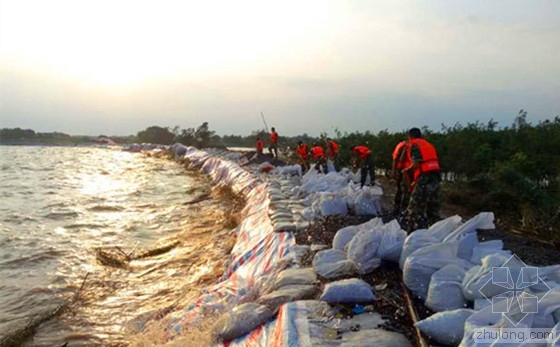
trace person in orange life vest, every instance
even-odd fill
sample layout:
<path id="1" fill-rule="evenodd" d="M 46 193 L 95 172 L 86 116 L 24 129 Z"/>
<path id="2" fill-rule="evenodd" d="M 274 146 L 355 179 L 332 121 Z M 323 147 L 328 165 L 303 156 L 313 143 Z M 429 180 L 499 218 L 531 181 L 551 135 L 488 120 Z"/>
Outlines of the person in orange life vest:
<path id="1" fill-rule="evenodd" d="M 326 140 L 326 157 L 327 161 L 332 159 L 333 163 L 334 167 L 335 159 L 339 151 L 339 147 L 337 143 L 328 137 Z"/>
<path id="2" fill-rule="evenodd" d="M 273 154 L 273 158 L 274 157 L 278 158 L 278 148 L 277 150 L 278 142 L 278 134 L 273 126 L 272 128 L 271 126 L 271 132 L 270 137 L 271 143 L 268 149 L 270 154 Z"/>
<path id="3" fill-rule="evenodd" d="M 325 154 L 323 148 L 316 143 L 315 142 L 311 150 L 311 155 L 312 159 L 315 164 L 315 166 L 316 170 L 320 173 L 326 173 L 326 161 Z"/>
<path id="4" fill-rule="evenodd" d="M 296 151 L 299 156 L 299 161 L 305 171 L 309 170 L 309 148 L 307 144 L 302 142 L 303 141 L 299 141 L 297 148 L 296 146 Z"/>
<path id="5" fill-rule="evenodd" d="M 263 155 L 264 143 L 261 138 L 257 138 L 256 145 L 256 147 L 257 157 L 261 157 Z"/>
<path id="6" fill-rule="evenodd" d="M 396 191 L 394 201 L 394 207 L 393 214 L 396 216 L 407 208 L 410 195 L 411 185 L 413 178 L 410 171 L 402 172 L 402 170 L 409 167 L 412 163 L 410 157 L 410 153 L 408 149 L 408 141 L 401 141 L 396 146 L 393 152 L 392 173 L 391 177 L 396 181 Z"/>
<path id="7" fill-rule="evenodd" d="M 351 147 L 351 156 L 355 159 L 361 163 L 359 164 L 354 164 L 357 166 L 361 166 L 361 186 L 362 188 L 365 184 L 369 172 L 371 183 L 372 186 L 375 182 L 375 174 L 373 160 L 371 155 L 371 151 L 368 147 L 360 145 L 355 146 Z"/>
<path id="8" fill-rule="evenodd" d="M 439 162 L 435 147 L 422 137 L 420 129 L 416 128 L 409 129 L 409 150 L 411 159 L 411 163 L 407 168 L 403 169 L 403 173 L 411 172 L 413 176 L 412 190 L 407 210 L 405 213 L 405 223 L 407 223 L 408 231 L 426 228 L 440 219 L 439 214 L 439 197 L 438 197 L 441 179 L 441 174 Z"/>

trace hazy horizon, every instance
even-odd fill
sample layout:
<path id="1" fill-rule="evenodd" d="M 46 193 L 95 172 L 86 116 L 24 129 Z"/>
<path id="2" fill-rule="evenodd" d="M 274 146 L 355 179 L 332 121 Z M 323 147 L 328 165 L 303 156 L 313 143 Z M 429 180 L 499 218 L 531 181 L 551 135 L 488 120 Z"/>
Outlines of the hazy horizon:
<path id="1" fill-rule="evenodd" d="M 335 128 L 345 131 L 401 131 L 413 126 L 425 125 L 436 131 L 444 124 L 497 121 L 500 127 L 509 126 L 522 108 L 528 112 L 528 121 L 534 123 L 560 115 L 560 20 L 560 2 L 508 0 L 463 2 L 443 0 L 423 1 L 410 0 L 386 1 L 288 1 L 271 3 L 259 1 L 154 2 L 150 1 L 32 1 L 0 0 L 0 128 L 28 128 L 40 132 L 61 132 L 73 135 L 131 136 L 151 125 L 186 128 L 196 127 L 205 121 L 220 135 L 245 135 L 264 126 L 259 112 L 264 111 L 269 126 L 275 126 L 281 135 L 332 133 Z"/>

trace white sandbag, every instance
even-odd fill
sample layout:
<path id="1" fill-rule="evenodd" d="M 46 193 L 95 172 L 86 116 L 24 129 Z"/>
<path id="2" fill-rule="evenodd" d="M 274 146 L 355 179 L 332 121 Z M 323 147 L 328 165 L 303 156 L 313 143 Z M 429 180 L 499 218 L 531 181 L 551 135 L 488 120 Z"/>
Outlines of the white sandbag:
<path id="1" fill-rule="evenodd" d="M 504 269 L 503 275 L 510 274 L 512 279 L 517 279 L 524 264 L 515 257 L 507 257 L 502 254 L 495 254 L 483 257 L 481 266 L 476 266 L 469 270 L 466 274 L 462 284 L 463 288 L 463 293 L 466 299 L 470 301 L 485 297 L 490 298 L 504 292 L 504 287 L 494 283 L 498 282 L 502 279 L 495 277 L 499 274 L 494 275 L 493 268 L 507 267 L 510 270 Z"/>
<path id="2" fill-rule="evenodd" d="M 335 195 L 326 194 L 322 195 L 319 201 L 319 208 L 321 216 L 336 215 L 347 215 L 348 213 L 346 202 L 343 198 Z"/>
<path id="3" fill-rule="evenodd" d="M 311 285 L 317 283 L 317 275 L 312 268 L 294 268 L 292 269 L 287 269 L 281 272 L 277 275 L 272 287 L 273 290 L 289 285 Z"/>
<path id="4" fill-rule="evenodd" d="M 305 219 L 305 220 L 310 221 L 314 219 L 315 219 L 316 215 L 312 207 L 307 207 L 303 209 L 302 214 Z"/>
<path id="5" fill-rule="evenodd" d="M 366 274 L 372 271 L 380 265 L 381 260 L 377 255 L 377 251 L 382 240 L 382 236 L 378 229 L 371 230 L 363 230 L 357 233 L 348 244 L 347 251 L 348 258 L 359 265 L 359 274 Z"/>
<path id="6" fill-rule="evenodd" d="M 407 236 L 404 242 L 399 261 L 399 267 L 403 270 L 405 262 L 408 257 L 417 250 L 426 246 L 432 245 L 441 241 L 427 234 L 427 229 L 421 229 L 414 232 Z"/>
<path id="7" fill-rule="evenodd" d="M 329 283 L 325 287 L 324 291 L 319 300 L 331 303 L 370 303 L 376 300 L 371 287 L 369 284 L 360 279 L 353 278 Z"/>
<path id="8" fill-rule="evenodd" d="M 227 313 L 216 322 L 212 329 L 212 335 L 215 341 L 228 341 L 244 335 L 256 328 L 267 321 L 273 316 L 273 312 L 268 307 L 253 303 L 247 303 L 235 307 L 232 311 Z"/>
<path id="9" fill-rule="evenodd" d="M 482 299 L 476 299 L 474 300 L 473 309 L 476 311 L 478 311 L 492 304 L 489 300 L 485 298 L 480 298 Z"/>
<path id="10" fill-rule="evenodd" d="M 476 233 L 470 233 L 458 235 L 455 242 L 458 242 L 458 250 L 457 257 L 470 261 L 472 257 L 473 253 L 473 249 L 478 245 L 478 238 Z M 451 239 L 447 241 L 452 241 Z"/>
<path id="11" fill-rule="evenodd" d="M 356 195 L 353 202 L 354 210 L 355 215 L 377 215 L 381 212 L 380 207 L 378 200 L 382 194 L 374 194 L 374 192 L 371 188 L 366 186 L 359 190 Z"/>
<path id="12" fill-rule="evenodd" d="M 351 332 L 343 335 L 340 347 L 369 347 L 373 346 L 378 347 L 410 347 L 412 346 L 405 336 L 399 333 L 378 329 L 366 329 L 355 332 Z"/>
<path id="13" fill-rule="evenodd" d="M 358 265 L 351 260 L 347 259 L 346 252 L 339 250 L 330 249 L 316 253 L 313 259 L 313 267 L 317 274 L 327 279 L 332 279 L 343 276 L 351 276 L 357 273 L 358 269 Z"/>
<path id="14" fill-rule="evenodd" d="M 415 326 L 438 343 L 451 346 L 455 346 L 459 344 L 463 338 L 465 321 L 476 311 L 468 309 L 457 309 L 457 310 L 441 312 L 435 314 L 427 318 L 416 323 Z"/>
<path id="15" fill-rule="evenodd" d="M 431 278 L 425 305 L 433 311 L 436 312 L 459 309 L 463 309 L 467 306 L 467 302 L 464 297 L 462 289 L 462 281 L 465 275 L 466 271 L 465 269 L 455 265 L 447 265 L 434 273 Z"/>
<path id="16" fill-rule="evenodd" d="M 476 337 L 481 335 L 474 333 L 479 329 L 484 328 L 489 331 L 493 331 L 502 328 L 519 328 L 530 329 L 534 318 L 534 314 L 526 314 L 519 311 L 519 306 L 513 305 L 510 306 L 508 299 L 506 298 L 500 300 L 494 300 L 492 305 L 487 306 L 479 311 L 477 311 L 467 318 L 464 325 L 464 335 L 460 345 L 466 347 L 480 347 L 481 344 L 477 344 Z M 498 346 L 503 345 L 504 341 L 497 340 L 492 342 Z M 509 344 L 506 346 L 523 346 L 520 344 Z M 507 316 L 500 312 L 508 312 Z M 529 311 L 533 308 L 526 307 Z M 482 344 L 484 347 L 489 344 Z M 527 345 L 522 345 L 526 347 Z"/>
<path id="17" fill-rule="evenodd" d="M 529 276 L 529 278 L 524 278 L 522 282 L 529 283 L 536 283 L 529 288 L 535 292 L 544 292 L 554 288 L 560 289 L 560 265 L 552 265 L 554 266 L 539 267 L 537 272 L 532 271 L 523 274 Z"/>
<path id="18" fill-rule="evenodd" d="M 452 231 L 457 229 L 458 227 L 462 225 L 462 218 L 457 215 L 452 216 L 439 221 L 430 226 L 430 228 L 426 231 L 426 235 L 427 235 L 436 239 L 439 241 L 443 241 L 444 238 L 449 235 Z"/>
<path id="19" fill-rule="evenodd" d="M 472 255 L 470 260 L 473 264 L 480 265 L 482 264 L 482 258 L 492 254 L 500 253 L 507 256 L 507 255 L 511 256 L 511 251 L 507 250 L 503 250 L 503 240 L 489 240 L 491 241 L 481 242 L 475 247 L 474 247 Z"/>
<path id="20" fill-rule="evenodd" d="M 382 237 L 377 253 L 378 257 L 384 260 L 391 261 L 397 263 L 401 255 L 403 245 L 404 241 L 407 236 L 407 232 L 401 229 L 400 225 L 396 220 L 392 220 L 392 221 L 379 228 L 381 229 Z"/>
<path id="21" fill-rule="evenodd" d="M 336 170 L 334 166 L 334 164 L 332 160 L 328 160 L 327 163 L 327 173 L 336 172 Z"/>
<path id="22" fill-rule="evenodd" d="M 351 240 L 360 230 L 357 226 L 349 226 L 338 230 L 334 237 L 333 242 L 333 249 L 344 250 L 346 250 L 345 249 L 347 245 Z"/>
<path id="23" fill-rule="evenodd" d="M 477 215 L 458 227 L 446 236 L 445 236 L 443 242 L 460 240 L 462 235 L 470 234 L 474 233 L 475 235 L 477 229 L 495 229 L 494 220 L 494 214 L 491 212 L 482 212 Z M 470 259 L 470 256 L 467 258 Z M 469 250 L 472 251 L 472 249 Z"/>
<path id="24" fill-rule="evenodd" d="M 551 331 L 551 334 L 549 339 L 548 339 L 546 347 L 560 347 L 560 321 L 559 323 L 555 325 Z"/>
<path id="25" fill-rule="evenodd" d="M 403 274 L 403 280 L 406 286 L 417 296 L 424 300 L 426 299 L 428 292 L 430 280 L 433 273 L 447 265 L 454 264 L 461 267 L 469 268 L 469 263 L 462 259 L 456 257 L 457 247 L 456 243 L 440 243 L 422 248 L 417 251 L 408 257 L 404 265 Z"/>

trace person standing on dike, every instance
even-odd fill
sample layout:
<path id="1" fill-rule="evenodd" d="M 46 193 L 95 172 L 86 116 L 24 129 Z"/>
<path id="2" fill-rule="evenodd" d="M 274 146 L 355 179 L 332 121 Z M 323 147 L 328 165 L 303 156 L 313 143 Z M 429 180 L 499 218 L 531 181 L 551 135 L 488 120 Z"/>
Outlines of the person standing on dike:
<path id="1" fill-rule="evenodd" d="M 270 137 L 271 143 L 268 149 L 269 149 L 269 153 L 273 155 L 277 160 L 278 158 L 278 148 L 277 150 L 278 144 L 278 134 L 275 129 L 275 127 L 271 127 L 271 132 Z"/>

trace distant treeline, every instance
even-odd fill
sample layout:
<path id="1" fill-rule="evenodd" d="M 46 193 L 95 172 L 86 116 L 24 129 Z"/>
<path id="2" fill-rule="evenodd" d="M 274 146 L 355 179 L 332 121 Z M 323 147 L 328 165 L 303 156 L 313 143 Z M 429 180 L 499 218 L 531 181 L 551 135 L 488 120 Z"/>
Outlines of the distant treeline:
<path id="1" fill-rule="evenodd" d="M 98 137 L 90 136 L 74 136 L 59 132 L 45 132 L 47 133 L 36 132 L 30 129 L 12 128 L 2 128 L 0 131 L 0 143 L 5 144 L 33 143 L 56 144 L 74 144 L 98 142 L 97 139 L 108 137 L 104 135 L 99 135 Z M 117 143 L 124 144 L 130 144 L 136 142 L 136 136 L 111 136 L 110 138 Z"/>

